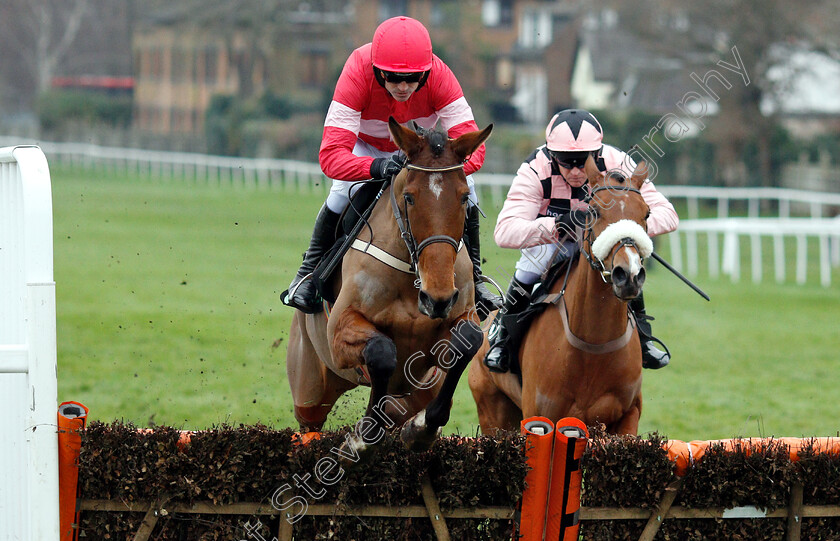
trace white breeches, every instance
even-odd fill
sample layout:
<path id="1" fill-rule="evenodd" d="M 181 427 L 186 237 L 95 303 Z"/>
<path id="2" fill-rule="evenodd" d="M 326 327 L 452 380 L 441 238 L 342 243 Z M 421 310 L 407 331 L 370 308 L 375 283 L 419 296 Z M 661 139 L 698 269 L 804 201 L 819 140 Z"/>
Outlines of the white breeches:
<path id="1" fill-rule="evenodd" d="M 515 266 L 516 268 L 515 276 L 517 280 L 526 285 L 532 285 L 540 280 L 541 276 L 548 268 L 558 249 L 571 250 L 575 242 L 566 240 L 562 243 L 550 243 L 538 245 L 522 249 L 520 258 Z"/>

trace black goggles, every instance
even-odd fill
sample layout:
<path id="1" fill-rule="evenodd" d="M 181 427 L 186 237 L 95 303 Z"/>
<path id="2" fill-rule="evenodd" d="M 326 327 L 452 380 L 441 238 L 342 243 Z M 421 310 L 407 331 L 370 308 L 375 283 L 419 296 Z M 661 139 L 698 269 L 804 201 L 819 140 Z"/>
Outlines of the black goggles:
<path id="1" fill-rule="evenodd" d="M 420 82 L 426 72 L 411 72 L 405 73 L 385 71 L 386 70 L 380 70 L 380 74 L 385 81 L 389 83 L 398 84 L 404 82 L 410 84 Z"/>
<path id="2" fill-rule="evenodd" d="M 552 158 L 559 166 L 568 169 L 580 168 L 583 169 L 587 160 L 590 155 L 595 159 L 597 152 L 567 152 L 549 151 Z"/>

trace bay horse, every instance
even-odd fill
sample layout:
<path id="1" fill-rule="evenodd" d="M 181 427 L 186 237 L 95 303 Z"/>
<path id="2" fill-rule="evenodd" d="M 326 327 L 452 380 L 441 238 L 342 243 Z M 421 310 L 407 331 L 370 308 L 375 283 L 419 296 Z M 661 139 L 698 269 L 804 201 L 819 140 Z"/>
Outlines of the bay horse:
<path id="1" fill-rule="evenodd" d="M 360 452 L 379 441 L 390 428 L 402 426 L 400 436 L 410 450 L 423 450 L 429 448 L 449 418 L 454 390 L 465 368 L 484 341 L 475 307 L 471 259 L 461 243 L 470 193 L 463 167 L 466 159 L 489 137 L 492 126 L 451 139 L 439 131 L 404 128 L 392 117 L 387 125 L 394 143 L 407 155 L 406 165 L 379 198 L 365 226 L 343 259 L 334 284 L 336 300 L 330 311 L 307 315 L 297 310 L 293 317 L 287 351 L 287 375 L 294 401 L 295 416 L 302 430 L 319 431 L 340 394 L 359 385 L 370 385 L 371 391 L 366 413 L 342 445 L 340 456 L 355 462 Z"/>
<path id="2" fill-rule="evenodd" d="M 645 280 L 643 261 L 652 251 L 652 243 L 645 230 L 649 209 L 639 192 L 648 172 L 642 161 L 629 180 L 617 172 L 601 173 L 591 157 L 584 166 L 590 188 L 588 213 L 582 236 L 579 240 L 580 256 L 548 291 L 546 308 L 534 318 L 523 338 L 518 353 L 522 379 L 511 373 L 491 373 L 481 360 L 488 349 L 486 341 L 470 368 L 468 381 L 477 406 L 482 433 L 493 433 L 496 429 L 519 430 L 520 419 L 542 415 L 554 421 L 574 416 L 589 425 L 602 422 L 610 433 L 636 434 L 642 407 L 642 367 L 640 342 L 634 319 L 628 311 L 627 302 L 640 294 Z"/>

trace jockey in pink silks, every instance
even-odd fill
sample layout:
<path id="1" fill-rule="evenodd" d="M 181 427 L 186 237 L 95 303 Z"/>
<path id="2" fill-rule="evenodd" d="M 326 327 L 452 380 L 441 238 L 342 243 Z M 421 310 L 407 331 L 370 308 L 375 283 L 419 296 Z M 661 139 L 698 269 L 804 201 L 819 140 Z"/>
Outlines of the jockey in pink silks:
<path id="1" fill-rule="evenodd" d="M 521 249 L 522 256 L 516 265 L 516 271 L 506 294 L 501 314 L 519 313 L 529 305 L 532 289 L 560 250 L 569 258 L 575 251 L 577 240 L 572 232 L 584 223 L 587 205 L 584 200 L 588 192 L 587 179 L 583 169 L 588 157 L 593 156 L 602 171 L 617 170 L 629 177 L 637 166 L 626 153 L 612 146 L 603 144 L 603 129 L 593 114 L 581 109 L 567 109 L 556 114 L 546 127 L 546 144 L 537 148 L 519 168 L 497 220 L 494 237 L 499 247 Z M 628 304 L 635 316 L 642 344 L 643 364 L 645 368 L 657 369 L 666 366 L 671 358 L 666 346 L 652 336 L 650 320 L 654 319 L 645 314 L 644 301 L 641 295 Z M 672 204 L 659 192 L 648 178 L 640 191 L 651 212 L 647 220 L 647 232 L 651 237 L 676 230 L 679 219 Z M 509 371 L 510 361 L 506 346 L 510 336 L 508 330 L 497 316 L 490 330 L 491 347 L 484 361 L 490 370 L 500 372 Z M 665 347 L 664 353 L 655 346 L 654 341 Z"/>
<path id="2" fill-rule="evenodd" d="M 283 302 L 309 314 L 321 310 L 321 300 L 313 281 L 308 279 L 322 257 L 332 247 L 339 216 L 349 204 L 351 188 L 357 181 L 390 178 L 403 168 L 406 159 L 390 138 L 387 121 L 391 115 L 401 124 L 413 122 L 427 130 L 438 124 L 453 138 L 478 129 L 471 109 L 456 78 L 448 66 L 433 53 L 431 39 L 425 27 L 417 20 L 403 16 L 386 20 L 376 29 L 372 42 L 355 49 L 346 62 L 338 81 L 326 118 L 319 156 L 320 165 L 326 176 L 334 180 L 329 194 L 317 217 L 309 248 Z M 470 202 L 465 225 L 464 240 L 473 263 L 477 312 L 485 315 L 501 306 L 501 298 L 490 291 L 481 279 L 479 233 L 479 210 L 472 174 L 482 166 L 486 151 L 483 144 L 465 161 L 464 168 L 470 190 Z"/>

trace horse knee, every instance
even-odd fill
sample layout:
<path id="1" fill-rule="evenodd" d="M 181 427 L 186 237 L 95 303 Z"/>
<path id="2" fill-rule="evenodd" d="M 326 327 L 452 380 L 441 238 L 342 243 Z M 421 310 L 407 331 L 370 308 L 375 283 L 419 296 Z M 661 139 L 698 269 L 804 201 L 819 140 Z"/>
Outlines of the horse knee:
<path id="1" fill-rule="evenodd" d="M 322 404 L 314 406 L 294 406 L 294 415 L 302 430 L 311 431 L 320 431 L 331 409 L 332 404 Z"/>
<path id="2" fill-rule="evenodd" d="M 394 372 L 396 368 L 396 346 L 392 340 L 380 334 L 376 334 L 368 341 L 363 350 L 363 357 L 370 373 L 371 379 L 381 379 L 388 380 Z"/>

